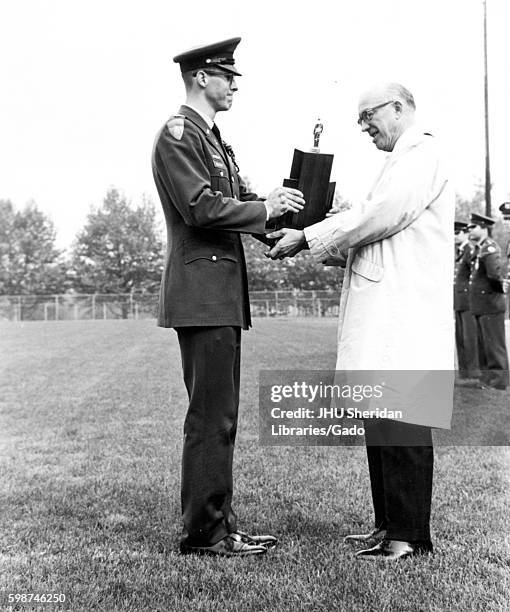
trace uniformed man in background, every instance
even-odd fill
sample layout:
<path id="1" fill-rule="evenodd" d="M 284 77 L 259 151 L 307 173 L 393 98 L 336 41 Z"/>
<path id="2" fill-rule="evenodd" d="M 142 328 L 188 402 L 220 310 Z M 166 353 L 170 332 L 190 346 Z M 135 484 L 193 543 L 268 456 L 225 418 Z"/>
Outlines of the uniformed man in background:
<path id="1" fill-rule="evenodd" d="M 503 216 L 503 224 L 508 233 L 510 237 L 510 202 L 505 202 L 498 207 Z M 510 294 L 508 290 L 510 286 L 510 238 L 507 242 L 506 250 L 507 270 L 505 282 L 505 289 L 507 294 Z M 510 295 L 507 303 L 509 312 L 510 314 Z"/>
<path id="2" fill-rule="evenodd" d="M 482 386 L 503 390 L 509 385 L 508 358 L 505 335 L 505 322 L 504 324 L 506 302 L 504 293 L 506 284 L 502 274 L 502 265 L 501 250 L 497 242 L 488 236 L 488 228 L 493 226 L 495 222 L 492 218 L 473 212 L 468 226 L 469 236 L 475 246 L 474 262 L 469 283 L 469 301 L 470 309 L 475 318 L 477 328 L 479 355 L 479 366 L 481 371 L 480 382 Z"/>
<path id="3" fill-rule="evenodd" d="M 217 112 L 230 109 L 239 73 L 234 62 L 234 51 L 241 38 L 235 38 L 185 52 L 173 58 L 180 66 L 186 91 L 186 103 L 162 128 L 156 138 L 152 160 L 153 173 L 167 223 L 167 259 L 161 285 L 158 320 L 159 326 L 176 328 L 180 346 L 184 378 L 189 398 L 189 406 L 184 425 L 181 495 L 184 529 L 180 545 L 180 552 L 229 556 L 261 555 L 277 542 L 275 536 L 249 535 L 238 530 L 236 516 L 232 508 L 232 466 L 238 416 L 241 330 L 251 326 L 246 268 L 240 233 L 263 234 L 267 220 L 278 217 L 288 211 L 298 212 L 304 205 L 302 193 L 295 189 L 280 187 L 272 191 L 266 200 L 248 191 L 239 174 L 232 149 L 224 142 L 214 121 Z"/>
<path id="4" fill-rule="evenodd" d="M 456 264 L 455 269 L 454 288 L 455 333 L 459 379 L 474 379 L 479 378 L 480 374 L 478 363 L 477 332 L 475 320 L 469 308 L 469 281 L 474 258 L 475 248 L 469 239 L 467 228 L 468 224 L 460 221 L 455 221 L 454 225 L 456 252 L 455 256 Z"/>

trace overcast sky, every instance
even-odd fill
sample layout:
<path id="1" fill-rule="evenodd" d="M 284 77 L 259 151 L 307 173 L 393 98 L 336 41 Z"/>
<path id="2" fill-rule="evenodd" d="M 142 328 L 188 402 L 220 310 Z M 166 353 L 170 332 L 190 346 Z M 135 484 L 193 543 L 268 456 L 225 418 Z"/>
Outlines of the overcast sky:
<path id="1" fill-rule="evenodd" d="M 267 193 L 289 174 L 293 148 L 313 146 L 312 130 L 318 115 L 324 123 L 321 150 L 335 154 L 333 173 L 342 194 L 349 199 L 362 199 L 384 157 L 356 125 L 358 94 L 374 81 L 397 80 L 414 92 L 422 125 L 439 137 L 449 158 L 457 190 L 467 197 L 484 174 L 482 0 L 381 0 L 313 2 L 224 0 L 216 4 L 209 1 L 137 0 L 20 0 L 0 3 L 0 198 L 9 198 L 19 207 L 32 199 L 55 220 L 60 245 L 67 246 L 83 223 L 90 205 L 100 203 L 108 187 L 113 184 L 136 202 L 146 194 L 158 202 L 149 164 L 155 132 L 184 99 L 178 66 L 170 58 L 189 47 L 238 35 L 243 37 L 236 58 L 242 74 L 232 110 L 216 117 L 224 138 L 233 145 L 243 175 L 247 175 L 260 193 Z M 508 159 L 510 80 L 510 53 L 508 49 L 510 1 L 488 0 L 491 145 L 494 208 L 510 196 L 510 166 Z"/>

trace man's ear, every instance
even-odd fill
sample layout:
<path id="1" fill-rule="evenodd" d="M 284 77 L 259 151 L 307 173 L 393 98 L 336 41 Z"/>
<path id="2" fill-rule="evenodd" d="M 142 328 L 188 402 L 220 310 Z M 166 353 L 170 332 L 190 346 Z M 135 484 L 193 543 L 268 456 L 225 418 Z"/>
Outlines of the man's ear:
<path id="1" fill-rule="evenodd" d="M 201 88 L 205 88 L 207 84 L 208 80 L 208 76 L 206 72 L 202 70 L 198 70 L 196 74 L 196 79 L 197 83 Z"/>
<path id="2" fill-rule="evenodd" d="M 397 100 L 397 101 L 394 102 L 394 106 L 398 114 L 401 115 L 403 111 L 403 106 L 401 102 Z"/>

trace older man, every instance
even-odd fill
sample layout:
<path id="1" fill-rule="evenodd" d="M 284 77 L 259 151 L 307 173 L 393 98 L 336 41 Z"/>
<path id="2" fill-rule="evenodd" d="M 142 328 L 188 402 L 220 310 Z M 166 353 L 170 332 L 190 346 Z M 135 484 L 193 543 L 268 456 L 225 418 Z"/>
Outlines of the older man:
<path id="1" fill-rule="evenodd" d="M 329 264 L 346 263 L 339 317 L 337 370 L 453 370 L 454 355 L 452 306 L 454 197 L 449 185 L 448 175 L 437 151 L 435 139 L 415 126 L 415 104 L 412 94 L 400 84 L 390 83 L 372 87 L 360 97 L 358 123 L 378 149 L 390 153 L 366 200 L 361 206 L 334 215 L 302 231 L 282 228 L 271 236 L 280 239 L 269 253 L 274 259 L 291 255 L 308 246 L 316 260 Z M 359 558 L 392 560 L 432 551 L 430 526 L 433 462 L 431 427 L 450 427 L 453 377 L 447 387 L 447 408 L 439 412 L 433 404 L 424 413 L 406 414 L 402 421 L 379 419 L 365 423 L 367 451 L 375 517 L 375 530 L 369 534 L 347 538 L 368 542 L 372 538 L 380 543 L 357 553 Z"/>
<path id="2" fill-rule="evenodd" d="M 272 191 L 266 200 L 248 191 L 239 174 L 232 150 L 222 139 L 215 123 L 216 112 L 230 110 L 237 87 L 236 77 L 240 76 L 234 62 L 234 52 L 241 38 L 234 38 L 189 50 L 175 57 L 174 61 L 180 65 L 186 92 L 186 104 L 168 120 L 157 135 L 152 158 L 153 173 L 165 215 L 168 237 L 167 260 L 161 284 L 158 325 L 176 329 L 180 346 L 184 378 L 189 398 L 189 405 L 184 427 L 181 497 L 184 528 L 180 546 L 180 552 L 226 556 L 262 555 L 277 539 L 268 535 L 249 536 L 239 530 L 232 506 L 232 465 L 237 426 L 239 394 L 241 329 L 251 326 L 246 269 L 240 233 L 263 234 L 267 220 L 275 218 L 289 210 L 299 211 L 304 202 L 300 191 L 280 187 Z"/>

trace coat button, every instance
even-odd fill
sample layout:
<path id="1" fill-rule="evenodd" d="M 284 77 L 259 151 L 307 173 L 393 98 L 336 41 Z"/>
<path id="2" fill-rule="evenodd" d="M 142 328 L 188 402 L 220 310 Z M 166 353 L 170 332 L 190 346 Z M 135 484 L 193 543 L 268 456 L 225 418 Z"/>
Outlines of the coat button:
<path id="1" fill-rule="evenodd" d="M 223 176 L 224 175 L 223 171 L 220 171 L 220 176 Z"/>
<path id="2" fill-rule="evenodd" d="M 217 261 L 217 257 L 216 255 L 212 255 L 211 259 L 213 260 L 211 261 Z"/>

